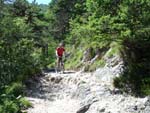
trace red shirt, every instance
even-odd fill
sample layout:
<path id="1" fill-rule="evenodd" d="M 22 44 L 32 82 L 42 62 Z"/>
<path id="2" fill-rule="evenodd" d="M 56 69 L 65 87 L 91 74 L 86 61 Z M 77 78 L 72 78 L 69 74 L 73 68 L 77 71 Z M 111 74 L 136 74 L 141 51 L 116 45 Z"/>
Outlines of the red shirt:
<path id="1" fill-rule="evenodd" d="M 61 57 L 62 57 L 65 50 L 63 47 L 59 47 L 55 50 L 57 51 L 57 55 Z"/>

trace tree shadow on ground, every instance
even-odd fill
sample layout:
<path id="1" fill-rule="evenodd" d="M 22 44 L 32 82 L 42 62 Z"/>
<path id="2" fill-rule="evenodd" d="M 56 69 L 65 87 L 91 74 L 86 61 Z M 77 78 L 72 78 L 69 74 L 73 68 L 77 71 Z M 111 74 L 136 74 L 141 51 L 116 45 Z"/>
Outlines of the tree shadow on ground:
<path id="1" fill-rule="evenodd" d="M 61 76 L 57 76 L 57 74 L 56 72 L 55 74 L 55 69 L 49 68 L 45 69 L 43 71 L 44 74 L 43 75 L 35 76 L 25 82 L 26 86 L 25 96 L 26 95 L 28 97 L 40 99 L 45 99 L 50 101 L 54 101 L 61 93 L 62 88 L 66 88 L 68 86 L 63 85 L 61 82 L 62 78 Z M 59 73 L 58 74 L 58 75 L 62 75 L 62 76 L 64 75 L 76 73 L 73 71 L 65 71 L 63 74 Z M 57 77 L 53 76 L 48 75 L 53 73 L 54 75 L 56 74 L 56 76 Z"/>
<path id="2" fill-rule="evenodd" d="M 37 76 L 33 77 L 25 82 L 26 87 L 25 91 L 25 95 L 28 97 L 32 98 L 43 99 L 51 101 L 54 101 L 56 97 L 55 95 L 58 93 L 61 88 L 61 85 L 53 83 L 51 80 L 51 79 L 48 78 L 44 75 L 40 76 Z M 52 71 L 47 71 L 50 72 L 54 72 Z"/>

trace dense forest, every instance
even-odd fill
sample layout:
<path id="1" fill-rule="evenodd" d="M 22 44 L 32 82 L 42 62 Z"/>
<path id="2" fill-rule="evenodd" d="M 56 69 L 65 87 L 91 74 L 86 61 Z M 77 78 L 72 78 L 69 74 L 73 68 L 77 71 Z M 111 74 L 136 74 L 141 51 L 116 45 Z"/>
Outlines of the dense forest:
<path id="1" fill-rule="evenodd" d="M 109 54 L 110 57 L 118 53 L 124 59 L 124 70 L 121 76 L 114 79 L 114 85 L 126 92 L 130 92 L 135 95 L 150 95 L 150 51 L 149 53 L 150 45 L 150 4 L 149 0 L 52 0 L 49 5 L 40 5 L 35 2 L 30 3 L 26 0 L 0 0 L 0 72 L 0 113 L 20 113 L 22 109 L 31 106 L 29 102 L 23 98 L 24 93 L 25 81 L 33 76 L 41 74 L 42 70 L 46 68 L 51 68 L 55 66 L 55 49 L 58 43 L 64 41 L 68 54 L 67 60 L 65 64 L 66 69 L 79 69 L 84 65 L 81 61 L 84 50 L 90 49 L 91 53 L 90 57 L 92 58 L 97 54 L 104 52 L 108 48 L 112 48 L 112 50 Z M 97 68 L 104 65 L 106 63 L 100 56 L 94 63 L 87 67 L 86 71 L 93 71 Z"/>

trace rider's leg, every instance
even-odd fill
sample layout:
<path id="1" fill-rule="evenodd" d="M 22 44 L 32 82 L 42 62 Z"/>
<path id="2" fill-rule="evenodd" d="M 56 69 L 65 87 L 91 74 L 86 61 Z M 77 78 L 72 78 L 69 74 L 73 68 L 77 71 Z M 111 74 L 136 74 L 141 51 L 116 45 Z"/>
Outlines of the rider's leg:
<path id="1" fill-rule="evenodd" d="M 64 63 L 62 57 L 61 59 L 61 70 L 63 74 L 64 72 Z"/>
<path id="2" fill-rule="evenodd" d="M 59 61 L 60 59 L 59 65 L 60 63 L 60 72 L 63 72 L 63 61 L 61 56 L 60 58 Z"/>
<path id="3" fill-rule="evenodd" d="M 59 71 L 60 67 L 60 57 L 57 57 L 56 67 L 57 66 L 56 68 L 57 72 Z"/>
<path id="4" fill-rule="evenodd" d="M 59 57 L 57 57 L 56 64 L 57 68 L 58 68 L 59 62 Z"/>

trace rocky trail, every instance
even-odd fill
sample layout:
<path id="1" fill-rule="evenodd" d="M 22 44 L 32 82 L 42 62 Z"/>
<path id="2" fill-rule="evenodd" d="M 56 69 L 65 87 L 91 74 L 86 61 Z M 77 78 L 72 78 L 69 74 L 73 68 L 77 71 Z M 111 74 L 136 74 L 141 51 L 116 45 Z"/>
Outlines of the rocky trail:
<path id="1" fill-rule="evenodd" d="M 96 72 L 92 73 L 72 72 L 64 74 L 61 74 L 49 72 L 50 73 L 45 73 L 45 76 L 35 78 L 29 81 L 30 86 L 29 84 L 27 91 L 27 99 L 32 103 L 32 107 L 27 110 L 27 113 L 150 113 L 150 99 L 149 97 L 141 98 L 132 97 L 132 96 L 125 94 L 121 94 L 118 89 L 114 89 L 110 80 L 111 79 L 106 76 L 105 78 L 98 78 Z"/>
<path id="2" fill-rule="evenodd" d="M 77 109 L 79 109 L 80 105 L 79 107 L 80 102 L 79 99 L 73 98 L 71 98 L 70 92 L 76 91 L 75 90 L 72 86 L 66 85 L 68 84 L 63 83 L 63 78 L 68 77 L 66 76 L 71 76 L 74 74 L 61 74 L 51 73 L 47 73 L 46 76 L 40 78 L 36 78 L 33 80 L 31 80 L 32 84 L 32 86 L 27 90 L 28 94 L 27 92 L 28 97 L 27 97 L 31 102 L 33 104 L 33 108 L 30 108 L 28 111 L 28 113 L 75 113 Z"/>

